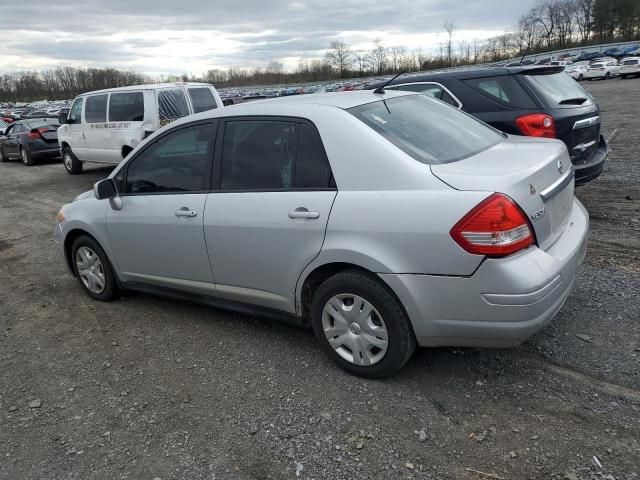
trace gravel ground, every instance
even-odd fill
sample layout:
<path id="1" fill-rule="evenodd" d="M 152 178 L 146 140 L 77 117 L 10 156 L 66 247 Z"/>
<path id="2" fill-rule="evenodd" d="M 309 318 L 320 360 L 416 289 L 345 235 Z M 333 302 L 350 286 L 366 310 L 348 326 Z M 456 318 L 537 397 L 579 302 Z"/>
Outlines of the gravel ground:
<path id="1" fill-rule="evenodd" d="M 588 254 L 570 298 L 553 323 L 521 347 L 505 350 L 439 348 L 420 350 L 398 376 L 384 381 L 367 381 L 340 372 L 319 350 L 310 331 L 195 305 L 134 294 L 107 305 L 90 300 L 67 272 L 52 240 L 52 227 L 58 207 L 108 174 L 109 169 L 91 168 L 82 176 L 70 177 L 58 162 L 27 168 L 17 163 L 0 164 L 0 479 L 8 479 L 318 479 L 636 479 L 640 473 L 640 164 L 639 79 L 584 83 L 602 104 L 605 134 L 620 128 L 605 174 L 576 193 L 591 213 L 592 225 Z"/>

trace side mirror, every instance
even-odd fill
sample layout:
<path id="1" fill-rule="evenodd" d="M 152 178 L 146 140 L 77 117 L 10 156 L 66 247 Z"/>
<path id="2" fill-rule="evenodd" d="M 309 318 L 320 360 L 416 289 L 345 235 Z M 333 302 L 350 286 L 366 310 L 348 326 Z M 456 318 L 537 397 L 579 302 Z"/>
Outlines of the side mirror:
<path id="1" fill-rule="evenodd" d="M 67 124 L 67 114 L 62 113 L 58 115 L 58 121 L 61 125 L 63 124 Z"/>
<path id="2" fill-rule="evenodd" d="M 118 197 L 116 185 L 113 179 L 108 178 L 98 182 L 94 184 L 94 195 L 98 200 L 109 199 L 113 199 Z"/>

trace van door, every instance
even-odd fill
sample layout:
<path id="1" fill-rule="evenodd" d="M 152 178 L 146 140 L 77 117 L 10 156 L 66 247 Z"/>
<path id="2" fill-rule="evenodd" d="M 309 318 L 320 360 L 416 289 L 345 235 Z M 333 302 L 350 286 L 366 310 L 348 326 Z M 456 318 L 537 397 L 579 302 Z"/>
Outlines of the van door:
<path id="1" fill-rule="evenodd" d="M 131 150 L 141 142 L 145 135 L 144 130 L 145 107 L 143 91 L 125 91 L 123 92 L 113 92 L 109 94 L 108 111 L 108 120 L 106 140 L 108 148 L 105 151 L 108 163 L 119 163 L 124 157 Z"/>
<path id="2" fill-rule="evenodd" d="M 86 159 L 98 162 L 106 162 L 110 161 L 110 157 L 108 153 L 110 148 L 107 118 L 107 112 L 108 94 L 85 96 L 84 120 L 85 130 L 84 134 L 86 146 Z"/>
<path id="3" fill-rule="evenodd" d="M 82 161 L 88 160 L 87 155 L 84 131 L 85 126 L 82 122 L 83 104 L 83 98 L 79 97 L 73 103 L 68 115 L 67 123 L 65 126 L 65 137 L 74 154 Z"/>

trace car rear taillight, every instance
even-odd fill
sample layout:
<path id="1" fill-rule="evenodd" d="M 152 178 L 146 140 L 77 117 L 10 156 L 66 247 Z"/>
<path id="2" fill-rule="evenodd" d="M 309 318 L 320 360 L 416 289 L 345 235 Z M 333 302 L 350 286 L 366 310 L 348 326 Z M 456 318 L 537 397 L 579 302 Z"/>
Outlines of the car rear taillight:
<path id="1" fill-rule="evenodd" d="M 35 129 L 31 130 L 28 134 L 28 138 L 36 140 L 43 139 L 42 134 L 42 133 L 47 132 L 48 132 L 49 129 L 45 127 Z"/>
<path id="2" fill-rule="evenodd" d="M 551 138 L 556 138 L 555 122 L 552 116 L 541 113 L 534 114 L 530 114 L 519 117 L 515 120 L 516 125 L 522 134 L 527 136 Z"/>
<path id="3" fill-rule="evenodd" d="M 525 214 L 513 200 L 504 194 L 494 193 L 475 207 L 458 222 L 450 231 L 451 237 L 465 250 L 469 253 L 494 257 L 501 257 L 510 255 L 534 244 L 535 240 L 534 234 Z"/>

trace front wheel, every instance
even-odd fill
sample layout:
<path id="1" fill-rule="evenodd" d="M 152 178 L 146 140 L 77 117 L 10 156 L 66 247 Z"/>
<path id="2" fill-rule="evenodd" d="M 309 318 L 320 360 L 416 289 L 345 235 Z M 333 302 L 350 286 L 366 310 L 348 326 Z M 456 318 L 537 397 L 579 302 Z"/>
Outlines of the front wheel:
<path id="1" fill-rule="evenodd" d="M 322 283 L 314 295 L 311 307 L 311 322 L 317 339 L 327 354 L 343 369 L 350 373 L 367 378 L 381 378 L 393 375 L 409 360 L 416 347 L 416 340 L 410 323 L 401 304 L 388 288 L 374 275 L 356 270 L 349 270 L 334 275 Z"/>
<path id="2" fill-rule="evenodd" d="M 5 156 L 2 149 L 0 147 L 0 162 L 8 162 L 9 160 L 9 158 Z"/>
<path id="3" fill-rule="evenodd" d="M 77 174 L 82 173 L 83 167 L 82 163 L 73 153 L 70 147 L 66 146 L 62 149 L 63 164 L 66 170 L 69 174 Z"/>
<path id="4" fill-rule="evenodd" d="M 72 256 L 74 271 L 83 290 L 94 299 L 105 302 L 114 299 L 117 294 L 117 286 L 114 273 L 110 262 L 100 245 L 92 238 L 88 236 L 82 235 L 75 240 L 72 247 Z"/>
<path id="5" fill-rule="evenodd" d="M 609 80 L 611 77 L 611 76 L 610 72 L 607 72 L 604 77 L 605 80 Z"/>
<path id="6" fill-rule="evenodd" d="M 579 74 L 578 81 L 581 82 L 585 79 L 584 78 L 582 74 Z"/>
<path id="7" fill-rule="evenodd" d="M 20 149 L 20 153 L 23 164 L 27 166 L 31 166 L 35 163 L 31 155 L 26 149 L 21 147 Z"/>

